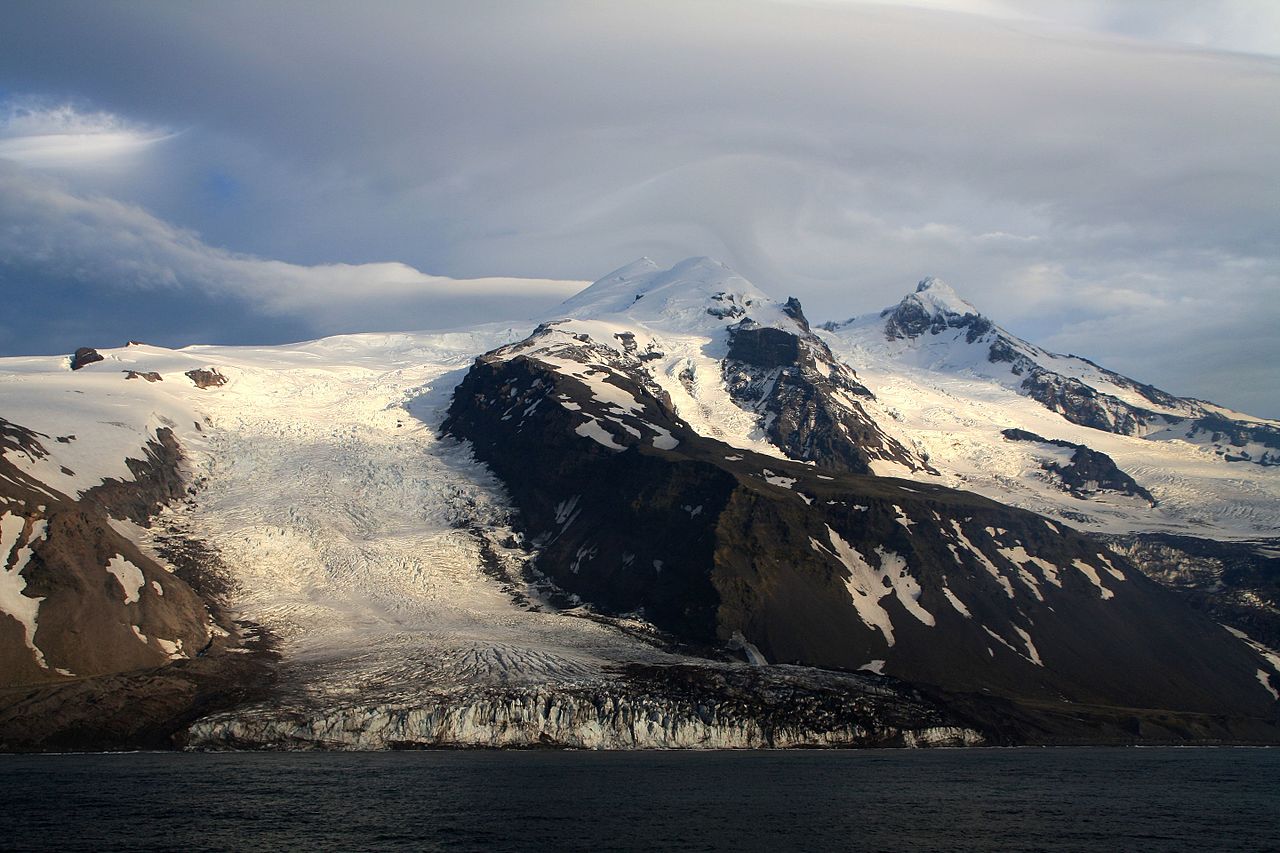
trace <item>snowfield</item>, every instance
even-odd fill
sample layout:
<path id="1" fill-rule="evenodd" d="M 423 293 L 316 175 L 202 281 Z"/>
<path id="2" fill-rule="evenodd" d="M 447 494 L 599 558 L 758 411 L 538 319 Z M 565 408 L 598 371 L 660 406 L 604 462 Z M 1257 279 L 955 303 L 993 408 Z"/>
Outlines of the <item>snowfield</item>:
<path id="1" fill-rule="evenodd" d="M 1060 519 L 1073 527 L 1103 533 L 1164 532 L 1220 539 L 1250 539 L 1280 535 L 1280 468 L 1226 462 L 1203 447 L 1179 440 L 1158 441 L 1106 432 L 1077 425 L 989 377 L 977 365 L 944 369 L 913 366 L 870 336 L 851 341 L 849 336 L 822 332 L 837 356 L 852 366 L 878 399 L 866 406 L 886 432 L 926 453 L 941 476 L 931 476 L 884 460 L 872 464 L 878 474 L 916 479 L 977 492 L 998 501 Z M 1078 443 L 1105 453 L 1158 500 L 1155 509 L 1138 497 L 1104 494 L 1083 501 L 1068 495 L 1048 481 L 1038 463 L 1050 455 L 1024 443 L 1005 440 L 1000 430 L 1014 426 L 1043 436 Z"/>

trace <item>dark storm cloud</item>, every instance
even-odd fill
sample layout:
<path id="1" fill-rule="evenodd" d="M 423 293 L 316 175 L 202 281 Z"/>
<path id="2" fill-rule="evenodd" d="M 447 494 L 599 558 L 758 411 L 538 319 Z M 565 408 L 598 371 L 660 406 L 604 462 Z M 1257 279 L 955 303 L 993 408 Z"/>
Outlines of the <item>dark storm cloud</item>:
<path id="1" fill-rule="evenodd" d="M 47 4 L 13 6 L 0 58 L 3 88 L 58 98 L 179 134 L 147 148 L 145 166 L 63 175 L 69 193 L 121 201 L 125 211 L 142 209 L 205 246 L 314 268 L 394 260 L 439 274 L 592 278 L 642 253 L 670 262 L 690 254 L 716 254 L 773 293 L 799 295 L 813 317 L 843 317 L 894 301 L 924 274 L 941 274 L 984 310 L 1019 332 L 1111 363 L 1171 389 L 1279 416 L 1276 369 L 1231 370 L 1245 356 L 1199 337 L 1210 309 L 1215 333 L 1263 347 L 1248 356 L 1253 365 L 1280 365 L 1280 344 L 1231 331 L 1279 325 L 1280 221 L 1273 188 L 1280 184 L 1280 65 L 1273 59 L 1121 41 L 977 16 L 859 4 L 470 2 L 421 4 Z M 269 267 L 201 262 L 203 290 L 223 286 L 237 298 L 303 319 L 350 311 L 345 291 L 371 286 L 361 277 L 292 284 L 287 305 L 253 293 L 271 286 Z M 1158 7 L 1121 21 L 1095 2 L 1091 14 L 1113 32 L 1157 31 Z M 1182 361 L 1161 359 L 1177 339 Z"/>

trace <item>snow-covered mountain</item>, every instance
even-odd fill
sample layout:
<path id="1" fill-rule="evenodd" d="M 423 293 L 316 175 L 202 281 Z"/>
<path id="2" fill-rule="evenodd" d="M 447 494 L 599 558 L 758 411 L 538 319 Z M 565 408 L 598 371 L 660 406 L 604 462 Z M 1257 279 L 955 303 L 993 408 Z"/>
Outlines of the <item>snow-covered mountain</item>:
<path id="1" fill-rule="evenodd" d="M 645 259 L 605 276 L 530 329 L 489 326 L 454 333 L 346 336 L 281 347 L 121 347 L 56 358 L 0 359 L 0 499 L 6 591 L 0 601 L 0 680 L 28 687 L 0 706 L 0 740 L 17 747 L 183 742 L 201 746 L 555 744 L 604 747 L 1009 742 L 1087 737 L 1273 739 L 1280 660 L 1266 650 L 1265 537 L 1276 536 L 1280 470 L 1260 448 L 1276 425 L 1154 390 L 1075 358 L 1051 355 L 1003 331 L 934 279 L 892 310 L 814 331 L 796 300 L 775 301 L 718 262 L 693 258 L 666 270 Z M 1178 595 L 1144 576 L 1140 566 L 1182 587 L 1193 564 L 1196 594 L 1224 578 L 1259 601 Z M 1202 424 L 1217 417 L 1251 437 L 1229 452 L 1229 429 L 1207 438 Z"/>
<path id="2" fill-rule="evenodd" d="M 885 430 L 924 454 L 940 476 L 926 478 L 1025 508 L 1100 536 L 1152 575 L 1187 594 L 1198 608 L 1280 646 L 1280 550 L 1280 480 L 1275 465 L 1280 423 L 1244 415 L 1204 401 L 1180 397 L 1120 375 L 1081 358 L 1050 353 L 1006 331 L 938 279 L 925 279 L 895 306 L 843 322 L 823 324 L 820 333 L 840 359 L 857 366 L 861 377 L 877 396 L 869 411 Z M 876 472 L 916 478 L 917 471 L 878 463 Z"/>
<path id="3" fill-rule="evenodd" d="M 948 484 L 977 491 L 1100 532 L 1160 531 L 1238 539 L 1274 536 L 1280 523 L 1280 480 L 1272 466 L 1280 449 L 1280 423 L 1243 415 L 1204 401 L 1179 397 L 1099 367 L 1086 359 L 1050 353 L 1005 331 L 937 279 L 926 279 L 896 306 L 844 322 L 823 324 L 821 334 L 840 359 L 856 365 L 880 404 L 873 414 L 890 434 L 911 437 Z M 911 470 L 879 466 L 877 472 L 916 476 Z M 1081 446 L 1091 451 L 1072 463 Z"/>
<path id="4" fill-rule="evenodd" d="M 928 467 L 910 449 L 885 434 L 863 408 L 872 396 L 851 367 L 835 359 L 826 343 L 812 332 L 797 301 L 776 302 L 722 264 L 706 258 L 691 258 L 664 271 L 649 259 L 641 259 L 601 279 L 567 302 L 518 350 L 551 353 L 580 344 L 606 348 L 598 354 L 606 361 L 622 357 L 644 376 L 696 432 L 750 449 L 846 471 L 869 472 L 874 461 L 892 461 L 911 471 Z M 570 354 L 570 360 L 591 360 L 587 353 Z M 609 430 L 607 417 L 600 425 Z"/>
<path id="5" fill-rule="evenodd" d="M 1160 440 L 1183 439 L 1212 447 L 1217 454 L 1233 460 L 1267 465 L 1280 463 L 1275 451 L 1280 447 L 1280 423 L 1251 418 L 1204 401 L 1180 397 L 1109 371 L 1082 357 L 1050 353 L 999 328 L 940 279 L 926 278 L 897 305 L 870 316 L 826 324 L 823 328 L 867 349 L 912 365 L 947 370 L 963 370 L 995 380 L 1033 399 L 1073 423 L 1105 431 Z"/>

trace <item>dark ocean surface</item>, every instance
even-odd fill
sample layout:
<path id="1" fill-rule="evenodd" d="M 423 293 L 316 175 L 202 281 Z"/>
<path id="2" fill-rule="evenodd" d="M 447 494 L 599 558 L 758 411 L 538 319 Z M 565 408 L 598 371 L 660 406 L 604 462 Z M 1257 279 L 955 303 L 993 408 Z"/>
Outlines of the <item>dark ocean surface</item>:
<path id="1" fill-rule="evenodd" d="M 346 851 L 369 850 L 586 851 L 643 850 L 702 851 L 858 850 L 968 851 L 1017 850 L 1247 851 L 1280 849 L 1280 750 L 1239 748 L 1063 749 L 710 753 L 468 752 L 0 756 L 0 846 L 7 850 L 110 851 Z"/>

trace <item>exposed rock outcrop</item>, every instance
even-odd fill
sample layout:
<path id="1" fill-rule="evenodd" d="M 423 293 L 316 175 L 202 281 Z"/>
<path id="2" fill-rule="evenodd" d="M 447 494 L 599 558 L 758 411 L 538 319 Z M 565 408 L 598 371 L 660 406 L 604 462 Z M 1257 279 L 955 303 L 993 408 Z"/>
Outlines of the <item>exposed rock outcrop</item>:
<path id="1" fill-rule="evenodd" d="M 185 743 L 185 730 L 193 721 L 240 703 L 261 700 L 273 683 L 275 654 L 267 642 L 252 638 L 216 638 L 204 654 L 158 667 L 85 678 L 68 679 L 58 683 L 0 688 L 0 752 L 44 752 L 172 749 Z"/>
<path id="2" fill-rule="evenodd" d="M 1007 366 L 1008 373 L 999 380 L 1075 424 L 1103 431 L 1158 440 L 1178 439 L 1207 447 L 1226 461 L 1268 465 L 1280 464 L 1280 423 L 1245 417 L 1201 400 L 1177 396 L 1105 368 L 1083 357 L 1050 353 L 1000 328 L 938 278 L 927 278 L 896 305 L 881 312 L 870 326 L 870 317 L 825 324 L 821 328 L 839 335 L 852 330 L 855 335 L 872 331 L 901 352 L 928 352 L 928 364 L 946 364 L 968 370 L 979 358 L 992 366 Z"/>
<path id="3" fill-rule="evenodd" d="M 881 429 L 863 408 L 863 402 L 875 398 L 849 367 L 835 359 L 826 343 L 810 332 L 798 300 L 788 300 L 783 310 L 801 325 L 801 334 L 744 320 L 729 328 L 729 348 L 722 370 L 727 389 L 737 404 L 762 414 L 767 438 L 792 458 L 840 471 L 871 473 L 871 460 L 886 460 L 900 463 L 912 470 L 930 470 L 928 463 Z"/>
<path id="4" fill-rule="evenodd" d="M 82 347 L 77 349 L 70 359 L 70 370 L 78 370 L 90 364 L 103 361 L 104 357 L 95 349 L 88 347 Z"/>
<path id="5" fill-rule="evenodd" d="M 1271 648 L 1280 650 L 1280 541 L 1244 542 L 1220 542 L 1202 538 L 1155 533 L 1110 537 L 1111 547 L 1128 557 L 1143 573 L 1180 594 L 1191 606 L 1222 623 L 1245 633 L 1251 638 Z"/>
<path id="6" fill-rule="evenodd" d="M 150 519 L 162 506 L 182 498 L 187 494 L 187 486 L 181 469 L 182 451 L 170 427 L 159 427 L 152 438 L 140 449 L 142 458 L 125 458 L 125 464 L 133 476 L 132 480 L 126 481 L 110 478 L 86 491 L 80 500 L 97 505 L 109 516 L 130 521 L 144 527 L 150 526 Z"/>
<path id="7" fill-rule="evenodd" d="M 1070 460 L 1065 463 L 1053 459 L 1041 462 L 1042 469 L 1053 476 L 1060 488 L 1083 500 L 1102 492 L 1108 492 L 1139 497 L 1147 501 L 1154 507 L 1157 503 L 1151 493 L 1118 467 L 1110 456 L 1081 444 L 1055 439 L 1048 439 L 1026 430 L 1011 428 L 1002 431 L 1002 435 L 1008 440 L 1038 444 L 1052 448 L 1061 448 L 1073 451 Z"/>
<path id="8" fill-rule="evenodd" d="M 920 281 L 915 292 L 909 295 L 893 308 L 884 310 L 881 315 L 885 320 L 885 335 L 891 339 L 914 338 L 926 334 L 936 335 L 948 329 L 966 329 L 966 342 L 972 343 L 992 329 L 994 325 L 970 305 L 959 298 L 951 288 L 939 279 L 930 277 Z"/>
<path id="9" fill-rule="evenodd" d="M 16 590 L 0 615 L 0 685 L 30 684 L 158 666 L 176 658 L 192 656 L 208 645 L 213 627 L 206 605 L 187 585 L 156 564 L 109 525 L 106 504 L 90 497 L 80 501 L 50 490 L 4 458 L 0 463 L 0 521 L 5 533 L 0 558 Z M 122 506 L 131 505 L 128 486 L 118 483 L 101 493 Z M 17 432 L 29 452 L 47 453 L 33 433 Z M 137 505 L 146 507 L 146 499 L 138 495 Z"/>
<path id="10" fill-rule="evenodd" d="M 215 368 L 202 368 L 186 371 L 185 375 L 189 378 L 196 387 L 204 390 L 219 387 L 226 384 L 227 378 L 223 375 Z"/>

